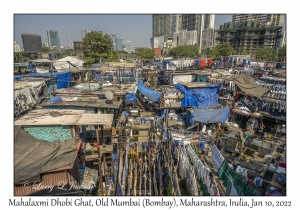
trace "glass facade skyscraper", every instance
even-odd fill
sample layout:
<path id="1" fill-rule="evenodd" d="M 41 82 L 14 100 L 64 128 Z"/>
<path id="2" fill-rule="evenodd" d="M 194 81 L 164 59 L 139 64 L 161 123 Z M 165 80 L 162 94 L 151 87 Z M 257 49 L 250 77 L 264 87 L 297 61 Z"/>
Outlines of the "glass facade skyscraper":
<path id="1" fill-rule="evenodd" d="M 122 42 L 123 40 L 119 38 L 116 38 L 116 50 L 119 51 L 123 51 L 123 43 Z"/>
<path id="2" fill-rule="evenodd" d="M 47 36 L 49 48 L 58 47 L 62 46 L 60 44 L 59 36 L 58 35 L 58 31 L 50 30 L 47 31 Z"/>

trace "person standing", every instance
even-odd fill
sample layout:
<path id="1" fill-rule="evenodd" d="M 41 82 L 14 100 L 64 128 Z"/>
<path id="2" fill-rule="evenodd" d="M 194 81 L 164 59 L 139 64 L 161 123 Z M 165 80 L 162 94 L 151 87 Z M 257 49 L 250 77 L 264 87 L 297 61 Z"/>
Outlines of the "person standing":
<path id="1" fill-rule="evenodd" d="M 263 134 L 264 128 L 265 130 L 265 126 L 262 122 L 259 127 L 259 133 Z"/>

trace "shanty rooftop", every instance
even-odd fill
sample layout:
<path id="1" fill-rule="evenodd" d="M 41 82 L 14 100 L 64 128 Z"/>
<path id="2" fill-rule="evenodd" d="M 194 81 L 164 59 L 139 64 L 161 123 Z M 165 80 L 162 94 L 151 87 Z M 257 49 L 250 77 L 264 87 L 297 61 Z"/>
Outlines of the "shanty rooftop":
<path id="1" fill-rule="evenodd" d="M 111 127 L 113 119 L 113 114 L 84 114 L 85 111 L 79 110 L 62 110 L 58 111 L 44 110 L 36 110 L 30 112 L 24 116 L 14 122 L 15 126 L 25 126 L 58 125 L 104 125 L 104 127 Z"/>

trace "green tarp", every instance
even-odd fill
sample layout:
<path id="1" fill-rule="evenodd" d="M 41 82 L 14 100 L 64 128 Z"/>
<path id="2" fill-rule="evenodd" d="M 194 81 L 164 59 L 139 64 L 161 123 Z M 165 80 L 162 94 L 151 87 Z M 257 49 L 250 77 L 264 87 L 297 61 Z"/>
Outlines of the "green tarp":
<path id="1" fill-rule="evenodd" d="M 233 169 L 231 169 L 226 161 L 223 161 L 223 162 L 218 172 L 218 176 L 220 180 L 223 180 L 223 185 L 226 187 L 230 186 L 230 180 L 229 176 L 232 178 L 234 186 L 239 196 L 261 196 L 259 193 L 252 188 L 247 185 L 244 181 L 239 175 L 235 173 Z M 229 195 L 229 192 L 227 192 L 227 195 Z"/>

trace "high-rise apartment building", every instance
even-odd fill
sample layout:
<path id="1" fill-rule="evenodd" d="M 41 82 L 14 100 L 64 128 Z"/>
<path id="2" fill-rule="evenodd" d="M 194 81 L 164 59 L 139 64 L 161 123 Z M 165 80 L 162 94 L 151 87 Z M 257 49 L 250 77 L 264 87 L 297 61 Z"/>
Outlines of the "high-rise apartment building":
<path id="1" fill-rule="evenodd" d="M 286 30 L 285 32 L 284 30 L 282 39 L 281 43 L 281 47 L 285 46 L 286 44 Z"/>
<path id="2" fill-rule="evenodd" d="M 113 43 L 112 44 L 112 50 L 116 50 L 116 36 L 114 33 L 113 35 L 109 35 Z"/>
<path id="3" fill-rule="evenodd" d="M 201 52 L 204 51 L 204 52 L 209 49 L 215 46 L 215 29 L 210 27 L 211 28 L 204 29 L 202 32 L 202 39 Z"/>
<path id="4" fill-rule="evenodd" d="M 200 48 L 201 50 L 202 46 L 202 34 L 203 30 L 205 30 L 209 28 L 214 28 L 215 16 L 214 14 L 179 14 L 181 15 L 177 15 L 176 26 L 176 30 L 179 31 L 183 30 L 192 31 L 196 31 L 197 33 L 197 43 L 196 43 Z"/>
<path id="5" fill-rule="evenodd" d="M 153 32 L 152 37 L 163 35 L 165 35 L 165 37 L 170 37 L 172 36 L 171 29 L 172 19 L 172 15 L 170 14 L 154 14 L 156 15 L 152 15 L 152 28 Z"/>
<path id="6" fill-rule="evenodd" d="M 47 31 L 47 36 L 49 47 L 50 49 L 51 47 L 51 49 L 55 47 L 60 48 L 61 45 L 60 44 L 59 36 L 58 35 L 58 31 L 50 30 Z"/>
<path id="7" fill-rule="evenodd" d="M 20 45 L 15 42 L 17 41 L 14 41 L 14 52 L 20 52 L 21 50 Z"/>
<path id="8" fill-rule="evenodd" d="M 195 45 L 197 42 L 197 31 L 193 30 L 194 31 L 180 30 L 182 31 L 175 32 L 173 33 L 173 37 L 172 46 L 176 47 L 178 46 L 191 45 Z"/>
<path id="9" fill-rule="evenodd" d="M 127 51 L 127 52 L 131 52 L 132 51 L 131 46 L 131 41 L 126 41 L 125 43 L 125 47 Z"/>
<path id="10" fill-rule="evenodd" d="M 116 50 L 119 51 L 123 51 L 123 43 L 122 42 L 123 40 L 119 38 L 116 38 Z"/>
<path id="11" fill-rule="evenodd" d="M 232 22 L 235 23 L 249 21 L 256 20 L 261 23 L 269 23 L 272 25 L 279 26 L 283 26 L 285 15 L 286 14 L 234 14 L 232 17 Z"/>
<path id="12" fill-rule="evenodd" d="M 22 36 L 22 39 L 24 50 L 27 53 L 41 53 L 42 51 L 42 40 L 40 35 L 36 34 L 23 33 L 21 36 Z"/>
<path id="13" fill-rule="evenodd" d="M 43 47 L 49 47 L 48 39 L 45 39 L 44 44 L 43 42 Z"/>

